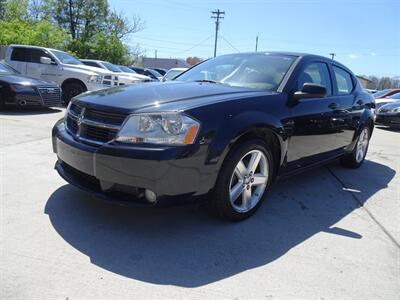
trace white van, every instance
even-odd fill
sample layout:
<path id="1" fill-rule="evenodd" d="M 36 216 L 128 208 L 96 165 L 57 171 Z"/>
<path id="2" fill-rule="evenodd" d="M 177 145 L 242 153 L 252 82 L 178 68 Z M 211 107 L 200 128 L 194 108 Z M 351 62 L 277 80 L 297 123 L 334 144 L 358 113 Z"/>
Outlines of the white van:
<path id="1" fill-rule="evenodd" d="M 87 66 L 77 59 L 65 52 L 54 49 L 25 45 L 10 45 L 7 49 L 5 60 L 11 66 L 22 74 L 35 78 L 41 79 L 59 84 L 62 89 L 63 95 L 63 99 L 65 103 L 69 102 L 71 98 L 84 92 L 97 90 L 119 85 L 118 76 L 110 72 L 96 68 Z"/>

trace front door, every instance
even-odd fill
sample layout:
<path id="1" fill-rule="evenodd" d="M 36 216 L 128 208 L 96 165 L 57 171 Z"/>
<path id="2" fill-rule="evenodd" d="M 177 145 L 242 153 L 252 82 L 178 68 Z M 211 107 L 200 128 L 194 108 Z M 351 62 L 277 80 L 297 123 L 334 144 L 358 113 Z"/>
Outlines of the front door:
<path id="1" fill-rule="evenodd" d="M 337 125 L 335 117 L 340 110 L 340 106 L 337 102 L 337 98 L 332 91 L 332 82 L 328 66 L 325 62 L 311 62 L 304 66 L 299 74 L 295 84 L 294 90 L 300 91 L 302 87 L 305 83 L 312 83 L 321 85 L 325 87 L 327 91 L 326 97 L 318 98 L 301 99 L 291 108 L 292 112 L 292 117 L 290 121 L 292 130 L 288 145 L 287 161 L 289 169 L 302 167 L 315 161 L 320 158 L 319 156 L 324 154 L 329 155 L 329 153 L 337 148 L 336 137 Z"/>
<path id="2" fill-rule="evenodd" d="M 54 59 L 47 53 L 43 50 L 39 49 L 29 49 L 31 56 L 31 61 L 27 65 L 27 72 L 30 76 L 35 78 L 40 79 L 51 82 L 56 82 L 57 80 L 58 66 Z M 51 59 L 51 64 L 45 64 L 41 63 L 40 58 L 42 57 L 46 57 Z"/>

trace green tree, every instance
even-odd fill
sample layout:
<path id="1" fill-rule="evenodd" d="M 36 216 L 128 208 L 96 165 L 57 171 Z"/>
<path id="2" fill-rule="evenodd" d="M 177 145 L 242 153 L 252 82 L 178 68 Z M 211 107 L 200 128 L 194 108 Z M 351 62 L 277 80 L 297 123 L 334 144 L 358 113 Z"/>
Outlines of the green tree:
<path id="1" fill-rule="evenodd" d="M 6 8 L 6 0 L 0 0 L 0 19 L 1 21 L 4 17 L 4 13 Z"/>

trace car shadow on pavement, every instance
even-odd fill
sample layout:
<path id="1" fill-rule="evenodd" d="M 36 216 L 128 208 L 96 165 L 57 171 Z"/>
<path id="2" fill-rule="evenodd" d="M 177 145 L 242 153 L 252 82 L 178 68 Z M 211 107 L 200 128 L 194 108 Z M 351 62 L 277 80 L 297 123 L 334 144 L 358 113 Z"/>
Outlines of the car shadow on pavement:
<path id="1" fill-rule="evenodd" d="M 95 199 L 70 185 L 63 185 L 51 195 L 45 207 L 45 212 L 49 217 L 51 224 L 62 238 L 79 251 L 90 258 L 91 263 L 114 273 L 137 280 L 162 285 L 173 285 L 185 287 L 196 287 L 211 283 L 272 262 L 300 243 L 321 232 L 325 232 L 351 239 L 362 239 L 362 234 L 343 228 L 339 228 L 334 225 L 369 199 L 373 194 L 386 187 L 395 174 L 394 170 L 387 166 L 367 160 L 359 170 L 346 170 L 356 182 L 357 176 L 366 172 L 379 175 L 374 183 L 361 185 L 358 181 L 357 202 L 331 174 L 338 167 L 336 162 L 326 168 L 320 168 L 277 183 L 273 186 L 266 202 L 252 218 L 239 223 L 231 223 L 220 220 L 203 209 L 197 210 L 192 207 L 160 208 L 130 208 L 107 204 Z"/>
<path id="2" fill-rule="evenodd" d="M 57 113 L 61 111 L 61 108 L 49 108 L 39 107 L 37 108 L 23 108 L 19 109 L 15 108 L 9 108 L 0 111 L 0 117 L 1 115 L 12 116 L 27 116 L 45 114 Z"/>

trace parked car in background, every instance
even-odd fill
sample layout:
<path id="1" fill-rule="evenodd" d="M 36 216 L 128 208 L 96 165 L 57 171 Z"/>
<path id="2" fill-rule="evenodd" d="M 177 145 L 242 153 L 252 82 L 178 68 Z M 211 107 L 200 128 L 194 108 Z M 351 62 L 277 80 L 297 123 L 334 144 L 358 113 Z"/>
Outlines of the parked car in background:
<path id="1" fill-rule="evenodd" d="M 47 82 L 43 80 L 32 78 L 21 74 L 10 66 L 3 62 L 0 62 L 0 110 L 6 106 L 29 107 L 33 106 L 52 107 L 61 106 L 61 90 L 57 84 Z"/>
<path id="2" fill-rule="evenodd" d="M 374 98 L 378 99 L 379 98 L 385 98 L 397 93 L 400 92 L 400 88 L 396 88 L 394 89 L 386 89 L 378 91 L 373 94 Z"/>
<path id="3" fill-rule="evenodd" d="M 143 81 L 146 82 L 150 81 L 154 81 L 154 79 L 153 79 L 148 76 L 136 73 L 135 71 L 130 68 L 126 66 L 120 65 L 116 65 L 121 71 L 122 72 L 127 73 L 133 75 L 138 78 L 139 78 Z"/>
<path id="4" fill-rule="evenodd" d="M 64 102 L 69 102 L 71 98 L 86 91 L 93 91 L 107 88 L 119 85 L 117 77 L 110 72 L 96 68 L 87 66 L 74 57 L 67 53 L 59 50 L 41 47 L 25 45 L 10 45 L 7 49 L 5 61 L 20 73 L 35 78 L 57 83 L 61 88 Z"/>
<path id="5" fill-rule="evenodd" d="M 380 125 L 383 125 L 395 128 L 400 128 L 400 101 L 399 101 L 391 103 L 387 104 L 386 104 L 382 106 L 378 109 L 375 122 Z"/>
<path id="6" fill-rule="evenodd" d="M 122 71 L 119 67 L 109 62 L 98 60 L 85 59 L 81 59 L 82 62 L 86 65 L 102 69 L 107 70 L 114 73 L 118 78 L 120 86 L 121 85 L 132 84 L 141 82 L 142 81 L 147 81 L 149 78 L 145 76 L 139 74 L 126 72 Z"/>
<path id="7" fill-rule="evenodd" d="M 53 129 L 53 149 L 57 155 L 56 170 L 68 182 L 103 198 L 133 204 L 168 205 L 196 200 L 209 200 L 221 217 L 237 221 L 251 216 L 260 206 L 273 180 L 340 158 L 344 167 L 359 168 L 364 161 L 374 126 L 373 97 L 366 92 L 350 70 L 336 61 L 320 56 L 306 54 L 275 52 L 266 53 L 256 52 L 219 56 L 197 65 L 179 76 L 179 81 L 157 82 L 86 94 L 77 97 L 70 103 L 64 119 L 57 122 Z"/>
<path id="8" fill-rule="evenodd" d="M 156 71 L 161 75 L 164 76 L 168 70 L 167 69 L 159 68 L 151 68 Z"/>
<path id="9" fill-rule="evenodd" d="M 179 75 L 188 69 L 189 68 L 173 68 L 169 70 L 168 70 L 166 74 L 163 76 L 162 81 L 167 81 L 172 80 Z"/>
<path id="10" fill-rule="evenodd" d="M 382 98 L 375 99 L 376 108 L 378 109 L 382 106 L 386 104 L 395 102 L 400 101 L 400 90 L 399 92 L 392 94 L 389 96 Z"/>
<path id="11" fill-rule="evenodd" d="M 135 66 L 131 66 L 128 68 L 130 68 L 136 72 L 136 73 L 148 76 L 153 79 L 160 81 L 162 79 L 162 75 L 156 71 L 155 70 L 143 68 Z"/>

